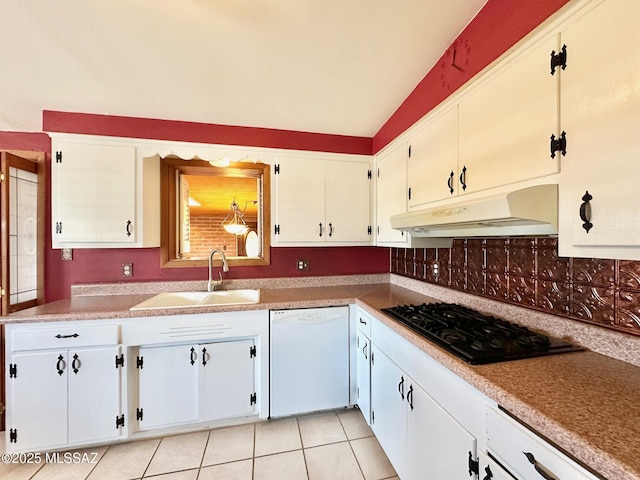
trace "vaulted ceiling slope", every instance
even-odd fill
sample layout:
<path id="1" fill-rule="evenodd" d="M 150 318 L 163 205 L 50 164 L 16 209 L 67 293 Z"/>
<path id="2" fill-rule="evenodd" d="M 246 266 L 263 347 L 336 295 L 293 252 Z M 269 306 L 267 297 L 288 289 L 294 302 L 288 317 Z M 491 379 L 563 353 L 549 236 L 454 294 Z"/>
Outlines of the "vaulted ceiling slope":
<path id="1" fill-rule="evenodd" d="M 268 128 L 368 137 L 373 136 L 443 54 L 446 49 L 488 0 L 82 0 L 22 0 L 0 2 L 1 31 L 0 62 L 3 71 L 0 81 L 0 131 L 42 131 L 42 109 Z"/>

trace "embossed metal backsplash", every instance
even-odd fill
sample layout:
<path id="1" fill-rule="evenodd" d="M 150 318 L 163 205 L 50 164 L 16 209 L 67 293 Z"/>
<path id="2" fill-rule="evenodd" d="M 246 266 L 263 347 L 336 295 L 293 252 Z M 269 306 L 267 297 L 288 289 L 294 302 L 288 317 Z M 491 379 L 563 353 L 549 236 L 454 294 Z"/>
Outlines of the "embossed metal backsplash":
<path id="1" fill-rule="evenodd" d="M 391 249 L 391 272 L 435 284 L 602 326 L 634 334 L 640 336 L 640 261 L 570 258 L 557 256 L 557 238 L 539 237 L 525 238 L 475 238 L 454 240 L 452 248 Z M 433 263 L 438 263 L 438 275 L 434 275 Z"/>

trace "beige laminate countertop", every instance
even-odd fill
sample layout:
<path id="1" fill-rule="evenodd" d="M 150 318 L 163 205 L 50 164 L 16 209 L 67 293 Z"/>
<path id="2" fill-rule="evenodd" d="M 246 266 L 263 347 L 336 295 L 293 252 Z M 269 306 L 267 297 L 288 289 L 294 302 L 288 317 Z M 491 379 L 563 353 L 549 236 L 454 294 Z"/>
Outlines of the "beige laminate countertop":
<path id="1" fill-rule="evenodd" d="M 141 311 L 129 311 L 130 307 L 152 296 L 148 294 L 74 297 L 25 310 L 4 318 L 3 323 L 11 323 L 140 317 L 253 309 L 273 309 L 327 306 L 354 302 L 524 422 L 548 440 L 605 478 L 612 480 L 640 480 L 640 367 L 596 353 L 588 351 L 476 366 L 469 365 L 381 313 L 378 309 L 399 304 L 430 302 L 435 299 L 396 285 L 384 284 L 351 285 L 293 288 L 261 289 L 261 303 L 248 305 Z"/>

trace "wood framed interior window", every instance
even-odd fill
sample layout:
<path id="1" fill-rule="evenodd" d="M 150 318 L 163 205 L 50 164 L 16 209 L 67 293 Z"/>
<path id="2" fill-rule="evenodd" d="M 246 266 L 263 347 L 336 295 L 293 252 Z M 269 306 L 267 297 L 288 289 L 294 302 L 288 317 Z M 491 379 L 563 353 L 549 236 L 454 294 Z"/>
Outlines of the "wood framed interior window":
<path id="1" fill-rule="evenodd" d="M 207 160 L 185 160 L 172 156 L 161 159 L 160 177 L 161 185 L 161 267 L 199 267 L 208 265 L 208 254 L 214 248 L 224 250 L 230 265 L 270 265 L 270 166 L 266 164 L 237 162 L 225 167 L 214 167 Z M 229 214 L 232 202 L 236 202 L 244 215 L 248 229 L 247 234 L 235 235 L 224 232 L 222 224 Z M 259 242 L 254 253 L 248 252 L 249 234 Z M 212 236 L 202 239 L 197 229 L 201 226 Z M 220 264 L 220 258 L 214 258 L 216 265 Z"/>

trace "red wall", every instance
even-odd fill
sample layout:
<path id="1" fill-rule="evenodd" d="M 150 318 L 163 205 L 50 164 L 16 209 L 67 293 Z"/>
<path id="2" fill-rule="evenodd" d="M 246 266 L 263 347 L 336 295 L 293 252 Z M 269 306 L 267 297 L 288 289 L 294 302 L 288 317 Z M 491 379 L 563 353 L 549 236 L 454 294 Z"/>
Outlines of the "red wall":
<path id="1" fill-rule="evenodd" d="M 247 127 L 128 117 L 62 112 L 44 110 L 43 115 L 43 131 L 58 132 L 166 140 L 200 143 L 213 143 L 229 145 L 237 145 L 354 154 L 371 154 L 372 138 L 347 136 L 261 128 Z"/>
<path id="2" fill-rule="evenodd" d="M 570 0 L 489 0 L 485 6 L 452 44 L 433 68 L 423 79 L 375 135 L 373 139 L 373 153 L 376 153 L 444 100 L 469 80 L 519 41 Z M 463 57 L 464 72 L 451 67 L 451 56 L 454 49 L 458 50 L 458 58 Z"/>
<path id="3" fill-rule="evenodd" d="M 177 280 L 207 280 L 207 268 L 161 268 L 159 248 L 146 249 L 103 249 L 97 250 L 73 249 L 73 261 L 61 261 L 59 250 L 50 250 L 47 260 L 47 301 L 68 297 L 71 284 L 88 283 L 132 281 Z M 389 249 L 372 247 L 338 247 L 296 248 L 274 247 L 271 250 L 271 265 L 254 267 L 244 266 L 232 266 L 229 271 L 223 275 L 225 279 L 295 277 L 333 275 L 343 275 L 388 272 L 390 267 Z M 134 277 L 126 280 L 122 278 L 122 263 L 133 262 Z M 296 271 L 296 259 L 310 259 L 310 269 L 307 273 Z"/>

